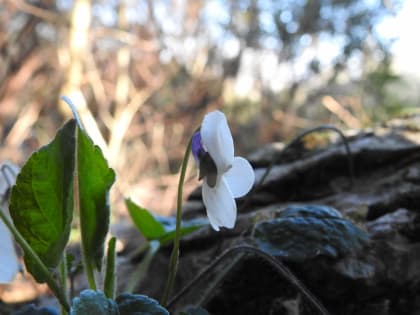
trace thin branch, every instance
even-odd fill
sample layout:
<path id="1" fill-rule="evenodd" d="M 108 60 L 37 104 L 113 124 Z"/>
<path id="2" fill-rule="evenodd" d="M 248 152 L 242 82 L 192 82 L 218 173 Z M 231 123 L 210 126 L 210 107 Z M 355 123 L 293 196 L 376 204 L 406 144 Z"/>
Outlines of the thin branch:
<path id="1" fill-rule="evenodd" d="M 257 248 L 245 245 L 240 245 L 229 249 L 228 249 L 219 256 L 209 265 L 205 268 L 189 283 L 168 303 L 167 308 L 170 309 L 174 308 L 175 304 L 185 295 L 213 269 L 223 261 L 227 257 L 233 254 L 246 252 L 251 253 L 262 258 L 271 265 L 287 280 L 299 291 L 304 295 L 307 299 L 321 314 L 326 315 L 330 314 L 328 310 L 323 305 L 310 291 L 283 263 L 265 252 L 260 250 Z"/>
<path id="2" fill-rule="evenodd" d="M 331 112 L 337 116 L 345 125 L 351 128 L 357 129 L 361 127 L 361 125 L 358 119 L 353 116 L 350 111 L 347 110 L 347 109 L 331 96 L 324 96 L 322 99 L 322 103 L 324 107 L 325 107 Z"/>
<path id="3" fill-rule="evenodd" d="M 334 126 L 328 125 L 322 125 L 317 127 L 309 129 L 305 131 L 297 136 L 290 142 L 285 146 L 281 153 L 279 157 L 273 158 L 258 182 L 254 187 L 251 192 L 245 198 L 245 200 L 241 207 L 242 209 L 247 207 L 251 200 L 257 189 L 261 187 L 271 171 L 275 164 L 277 164 L 285 154 L 291 148 L 299 142 L 306 136 L 311 133 L 320 131 L 329 130 L 336 132 L 341 138 L 346 151 L 347 157 L 347 162 L 350 180 L 350 188 L 354 185 L 355 177 L 353 156 L 349 145 L 346 137 L 341 130 Z"/>
<path id="4" fill-rule="evenodd" d="M 39 114 L 41 110 L 39 103 L 31 102 L 25 106 L 19 115 L 17 120 L 8 134 L 5 140 L 5 145 L 10 146 L 17 147 L 22 140 L 30 133 L 30 127 L 35 123 L 38 118 Z"/>
<path id="5" fill-rule="evenodd" d="M 55 24 L 67 24 L 68 22 L 63 15 L 47 10 L 40 8 L 22 0 L 7 0 L 7 2 L 11 5 L 24 12 L 39 18 L 45 21 Z"/>

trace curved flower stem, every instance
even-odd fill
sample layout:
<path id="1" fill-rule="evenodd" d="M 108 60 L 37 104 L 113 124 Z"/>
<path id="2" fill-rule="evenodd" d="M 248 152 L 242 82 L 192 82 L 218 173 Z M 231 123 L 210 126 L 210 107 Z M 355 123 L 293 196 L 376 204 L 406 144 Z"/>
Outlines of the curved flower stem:
<path id="1" fill-rule="evenodd" d="M 283 150 L 283 153 L 288 151 L 292 147 L 298 143 L 306 136 L 311 133 L 327 130 L 333 131 L 337 133 L 340 137 L 344 145 L 347 156 L 348 161 L 348 168 L 350 179 L 350 187 L 352 187 L 354 183 L 354 165 L 352 153 L 346 137 L 341 130 L 334 126 L 330 125 L 322 125 L 306 130 L 297 136 L 290 142 L 287 144 Z M 257 186 L 261 186 L 267 177 L 269 173 L 275 164 L 279 159 L 273 159 L 267 168 L 265 172 L 261 178 Z"/>
<path id="2" fill-rule="evenodd" d="M 83 126 L 79 115 L 77 111 L 76 107 L 71 100 L 71 99 L 66 96 L 61 96 L 60 98 L 69 106 L 77 123 L 82 131 L 84 131 L 84 127 Z"/>
<path id="3" fill-rule="evenodd" d="M 268 176 L 273 167 L 278 163 L 286 152 L 300 141 L 306 136 L 311 133 L 328 130 L 336 132 L 342 140 L 346 152 L 347 158 L 347 162 L 350 179 L 350 183 L 349 188 L 352 188 L 354 184 L 355 178 L 354 164 L 353 157 L 348 140 L 341 130 L 334 126 L 330 125 L 323 125 L 306 130 L 297 136 L 290 142 L 285 146 L 280 154 L 277 158 L 273 158 L 258 182 L 255 185 L 251 193 L 246 196 L 244 201 L 240 208 L 243 209 L 247 207 L 251 201 L 252 197 L 257 190 L 257 189 L 261 187 Z"/>
<path id="4" fill-rule="evenodd" d="M 62 307 L 68 312 L 71 309 L 67 301 L 66 296 L 62 289 L 58 284 L 54 278 L 51 273 L 36 253 L 16 228 L 10 221 L 5 214 L 1 208 L 0 210 L 0 218 L 5 224 L 13 235 L 18 244 L 20 245 L 25 254 L 32 259 L 34 263 L 39 267 L 38 271 L 46 281 L 47 285 L 57 298 Z"/>
<path id="5" fill-rule="evenodd" d="M 169 266 L 169 272 L 166 284 L 161 300 L 161 304 L 164 306 L 166 305 L 169 295 L 172 290 L 178 266 L 179 254 L 179 246 L 181 234 L 181 224 L 182 204 L 183 186 L 185 178 L 187 166 L 189 158 L 191 151 L 192 140 L 190 139 L 185 152 L 181 168 L 180 176 L 178 185 L 177 202 L 176 225 L 175 235 L 173 245 Z"/>

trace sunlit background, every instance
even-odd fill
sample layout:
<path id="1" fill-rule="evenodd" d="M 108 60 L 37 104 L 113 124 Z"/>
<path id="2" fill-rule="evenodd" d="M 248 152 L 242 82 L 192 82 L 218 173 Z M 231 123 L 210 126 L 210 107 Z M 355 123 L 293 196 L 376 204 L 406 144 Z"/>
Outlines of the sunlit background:
<path id="1" fill-rule="evenodd" d="M 373 126 L 397 116 L 419 113 L 420 89 L 420 42 L 417 37 L 420 26 L 420 2 L 416 0 L 311 0 L 283 1 L 258 0 L 237 1 L 163 0 L 73 0 L 5 0 L 0 3 L 0 114 L 1 160 L 10 160 L 21 165 L 32 151 L 51 140 L 57 130 L 70 115 L 70 111 L 59 99 L 59 95 L 68 95 L 77 106 L 88 133 L 102 149 L 112 167 L 117 171 L 118 177 L 112 200 L 114 210 L 123 213 L 122 200 L 127 196 L 156 213 L 169 214 L 174 208 L 178 169 L 187 141 L 205 113 L 216 108 L 228 114 L 238 153 L 247 155 L 268 142 L 286 141 L 304 129 L 323 124 L 333 124 L 345 130 Z M 186 186 L 188 192 L 199 184 L 192 169 Z"/>

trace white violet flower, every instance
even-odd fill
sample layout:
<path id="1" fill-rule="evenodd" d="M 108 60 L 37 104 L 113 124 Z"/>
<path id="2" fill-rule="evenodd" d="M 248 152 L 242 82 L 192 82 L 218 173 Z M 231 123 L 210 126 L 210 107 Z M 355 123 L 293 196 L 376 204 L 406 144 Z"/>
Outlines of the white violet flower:
<path id="1" fill-rule="evenodd" d="M 248 193 L 254 184 L 255 176 L 252 166 L 245 158 L 234 156 L 234 147 L 233 140 L 225 115 L 219 111 L 215 111 L 208 113 L 204 118 L 200 130 L 193 135 L 192 142 L 192 153 L 199 166 L 200 172 L 199 179 L 204 179 L 202 190 L 203 201 L 205 205 L 210 223 L 213 228 L 218 232 L 220 227 L 233 228 L 235 224 L 237 213 L 237 208 L 234 198 L 238 198 L 243 196 Z"/>

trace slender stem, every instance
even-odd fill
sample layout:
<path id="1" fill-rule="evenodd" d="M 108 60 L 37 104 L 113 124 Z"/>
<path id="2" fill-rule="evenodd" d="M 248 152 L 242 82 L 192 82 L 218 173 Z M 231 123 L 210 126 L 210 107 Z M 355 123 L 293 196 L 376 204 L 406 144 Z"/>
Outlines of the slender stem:
<path id="1" fill-rule="evenodd" d="M 148 245 L 147 251 L 142 260 L 136 267 L 136 270 L 132 273 L 128 282 L 125 288 L 124 292 L 133 293 L 134 289 L 141 283 L 144 277 L 147 273 L 147 271 L 152 261 L 160 247 L 160 242 L 156 240 L 152 240 Z"/>
<path id="2" fill-rule="evenodd" d="M 60 263 L 60 273 L 61 283 L 62 293 L 63 291 L 66 297 L 66 300 L 68 300 L 67 281 L 67 257 L 65 251 L 62 256 L 62 259 Z M 68 313 L 66 309 L 62 306 L 61 305 L 61 310 L 60 314 L 63 315 L 67 315 Z"/>
<path id="3" fill-rule="evenodd" d="M 169 296 L 172 290 L 174 283 L 175 277 L 177 272 L 179 256 L 179 246 L 181 234 L 181 221 L 183 194 L 183 186 L 185 178 L 187 166 L 191 150 L 192 141 L 190 140 L 187 146 L 182 163 L 178 187 L 177 203 L 176 224 L 175 236 L 174 238 L 173 247 L 170 259 L 169 268 L 169 272 L 166 284 L 163 295 L 161 299 L 161 304 L 166 305 Z"/>
<path id="4" fill-rule="evenodd" d="M 145 252 L 149 250 L 150 246 L 149 242 L 147 240 L 146 242 L 136 249 L 131 253 L 126 256 L 127 260 L 130 261 L 138 257 L 142 256 Z"/>
<path id="5" fill-rule="evenodd" d="M 87 259 L 87 255 L 85 251 L 86 250 L 84 245 L 82 243 L 82 262 L 84 271 L 88 282 L 89 288 L 95 291 L 97 290 L 97 288 L 94 273 L 94 268 L 91 262 Z"/>
<path id="6" fill-rule="evenodd" d="M 204 305 L 212 298 L 212 293 L 217 292 L 218 287 L 223 280 L 227 278 L 230 273 L 231 275 L 233 270 L 240 261 L 244 258 L 246 254 L 240 253 L 231 259 L 231 261 L 225 263 L 222 270 L 216 273 L 214 273 L 211 279 L 203 288 L 195 292 L 200 292 L 199 296 L 194 300 L 194 305 L 201 306 L 199 305 Z M 171 303 L 171 300 L 168 304 L 168 307 Z"/>
<path id="7" fill-rule="evenodd" d="M 104 292 L 108 299 L 114 299 L 115 297 L 116 275 L 115 271 L 116 267 L 115 268 L 116 252 L 116 239 L 117 238 L 113 237 L 109 240 L 108 245 L 106 268 L 104 286 Z"/>
<path id="8" fill-rule="evenodd" d="M 36 264 L 38 268 L 37 272 L 45 279 L 45 281 L 64 309 L 68 312 L 71 309 L 66 299 L 65 294 L 52 275 L 52 274 L 45 265 L 40 258 L 16 228 L 10 221 L 3 211 L 4 210 L 0 209 L 0 217 L 13 235 L 15 239 L 22 249 L 27 256 Z"/>
<path id="9" fill-rule="evenodd" d="M 94 275 L 94 268 L 91 263 L 87 261 L 86 256 L 84 253 L 83 258 L 83 264 L 85 272 L 90 289 L 96 291 L 97 289 L 96 283 Z"/>

